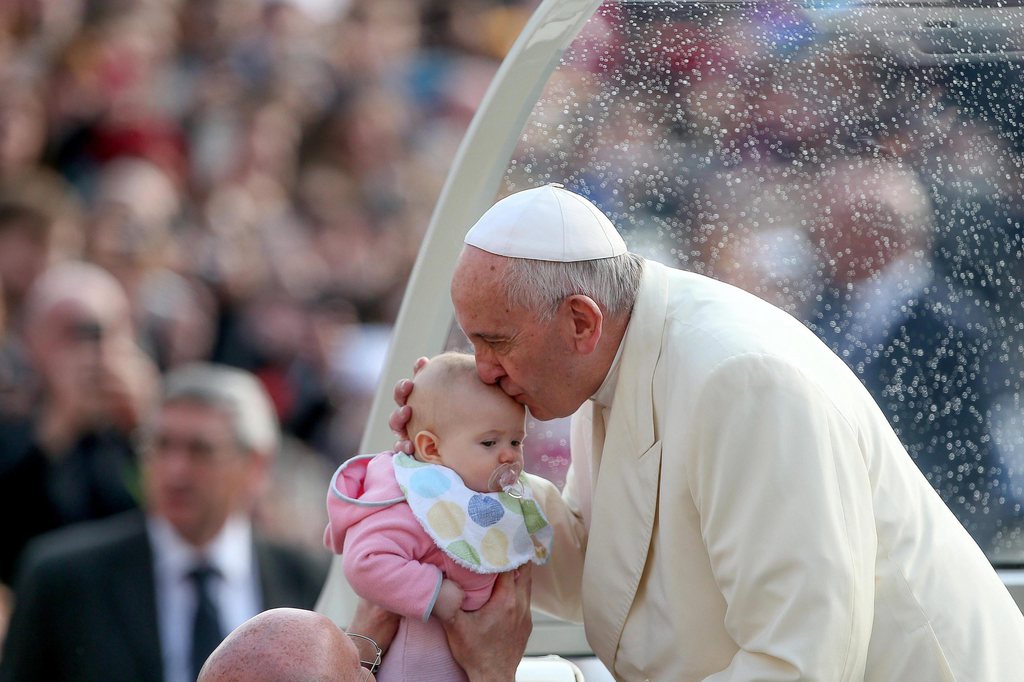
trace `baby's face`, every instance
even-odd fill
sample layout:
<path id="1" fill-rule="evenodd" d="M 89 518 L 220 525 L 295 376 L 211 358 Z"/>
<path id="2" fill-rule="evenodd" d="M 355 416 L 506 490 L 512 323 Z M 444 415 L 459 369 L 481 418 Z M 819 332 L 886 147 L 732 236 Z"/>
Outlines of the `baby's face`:
<path id="1" fill-rule="evenodd" d="M 472 390 L 453 396 L 452 413 L 443 432 L 437 434 L 439 441 L 438 448 L 442 464 L 458 473 L 468 488 L 480 492 L 489 492 L 488 483 L 495 469 L 503 464 L 522 463 L 525 414 L 523 407 L 503 394 L 481 384 L 480 390 Z"/>

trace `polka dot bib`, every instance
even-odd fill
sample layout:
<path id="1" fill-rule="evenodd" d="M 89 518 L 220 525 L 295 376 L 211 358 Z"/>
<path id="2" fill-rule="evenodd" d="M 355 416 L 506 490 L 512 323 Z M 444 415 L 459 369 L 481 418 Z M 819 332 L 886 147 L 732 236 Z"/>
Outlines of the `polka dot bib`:
<path id="1" fill-rule="evenodd" d="M 524 474 L 520 476 L 525 490 L 521 499 L 503 493 L 481 493 L 469 489 L 454 471 L 444 466 L 420 462 L 403 453 L 396 453 L 392 460 L 396 479 L 414 515 L 437 546 L 458 564 L 476 573 L 496 573 L 514 569 L 530 561 L 539 564 L 546 563 L 553 536 L 553 530 L 533 496 Z"/>

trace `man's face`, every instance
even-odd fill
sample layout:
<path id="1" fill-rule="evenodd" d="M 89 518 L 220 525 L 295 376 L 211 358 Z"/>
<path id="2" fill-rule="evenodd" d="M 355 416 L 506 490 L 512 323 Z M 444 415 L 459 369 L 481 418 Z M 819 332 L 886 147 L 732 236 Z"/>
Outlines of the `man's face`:
<path id="1" fill-rule="evenodd" d="M 218 408 L 191 401 L 180 401 L 164 405 L 154 422 L 150 440 L 144 454 L 144 475 L 149 511 L 168 521 L 182 537 L 197 546 L 203 545 L 215 536 L 231 514 L 248 509 L 264 467 L 262 456 L 243 450 L 238 444 L 228 416 Z"/>
<path id="2" fill-rule="evenodd" d="M 99 291 L 87 289 L 56 303 L 35 321 L 31 344 L 33 359 L 47 389 L 49 399 L 70 412 L 73 408 L 82 425 L 116 420 L 121 413 L 124 390 L 116 382 L 123 378 L 118 371 L 134 349 L 130 319 L 126 301 L 104 300 Z"/>
<path id="3" fill-rule="evenodd" d="M 478 374 L 485 383 L 498 384 L 505 393 L 528 408 L 535 419 L 548 420 L 571 415 L 589 396 L 573 372 L 578 360 L 571 343 L 571 321 L 565 320 L 563 311 L 559 311 L 552 320 L 540 321 L 534 313 L 522 308 L 508 306 L 500 278 L 508 260 L 471 247 L 466 247 L 457 263 L 451 287 L 451 295 L 458 323 L 474 347 Z"/>

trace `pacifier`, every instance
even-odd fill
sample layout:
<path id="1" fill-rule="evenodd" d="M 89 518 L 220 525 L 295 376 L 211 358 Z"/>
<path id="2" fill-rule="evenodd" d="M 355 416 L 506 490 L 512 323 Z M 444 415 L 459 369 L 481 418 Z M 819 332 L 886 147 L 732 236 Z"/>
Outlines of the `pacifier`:
<path id="1" fill-rule="evenodd" d="M 525 491 L 523 484 L 520 478 L 522 471 L 522 463 L 507 463 L 499 466 L 495 469 L 490 478 L 488 484 L 488 489 L 493 492 L 503 492 L 514 498 L 519 499 L 523 497 Z"/>

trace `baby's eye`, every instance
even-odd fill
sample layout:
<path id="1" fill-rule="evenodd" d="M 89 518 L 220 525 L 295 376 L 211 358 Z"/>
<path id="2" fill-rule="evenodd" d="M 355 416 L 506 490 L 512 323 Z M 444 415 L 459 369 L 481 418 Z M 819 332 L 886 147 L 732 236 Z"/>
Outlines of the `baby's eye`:
<path id="1" fill-rule="evenodd" d="M 492 447 L 497 442 L 493 440 L 486 440 L 481 442 L 481 446 L 482 445 L 486 447 Z"/>
<path id="2" fill-rule="evenodd" d="M 519 447 L 522 445 L 522 441 L 518 440 L 512 440 L 511 443 L 513 447 Z"/>

